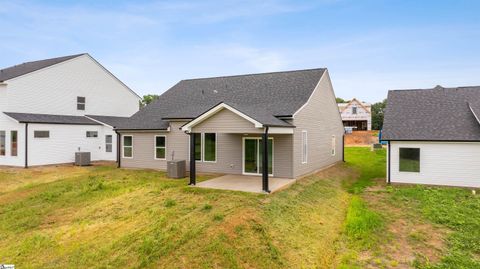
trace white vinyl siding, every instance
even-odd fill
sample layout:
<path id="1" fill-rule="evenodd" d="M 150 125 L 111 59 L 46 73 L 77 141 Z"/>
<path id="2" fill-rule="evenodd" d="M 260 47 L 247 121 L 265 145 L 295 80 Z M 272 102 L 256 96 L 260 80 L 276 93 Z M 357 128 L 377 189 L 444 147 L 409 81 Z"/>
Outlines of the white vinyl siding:
<path id="1" fill-rule="evenodd" d="M 306 130 L 302 131 L 302 164 L 306 164 L 308 161 L 308 135 Z"/>
<path id="2" fill-rule="evenodd" d="M 441 185 L 471 187 L 480 187 L 480 151 L 480 142 L 401 142 L 391 141 L 390 150 L 391 165 L 390 168 L 390 178 L 391 182 L 419 184 Z M 418 148 L 420 152 L 419 160 L 420 166 L 419 172 L 412 172 L 400 171 L 400 148 Z"/>

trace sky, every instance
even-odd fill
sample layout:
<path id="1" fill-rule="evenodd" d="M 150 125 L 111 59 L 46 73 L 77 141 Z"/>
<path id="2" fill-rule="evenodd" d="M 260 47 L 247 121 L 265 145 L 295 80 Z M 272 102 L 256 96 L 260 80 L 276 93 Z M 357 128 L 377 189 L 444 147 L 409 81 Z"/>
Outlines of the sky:
<path id="1" fill-rule="evenodd" d="M 29 61 L 87 52 L 140 95 L 149 94 L 160 94 L 182 79 L 327 67 L 337 96 L 346 99 L 356 98 L 371 103 L 383 100 L 390 89 L 431 88 L 439 84 L 446 87 L 480 85 L 480 1 L 341 0 L 295 1 L 284 0 L 162 1 L 0 1 L 0 68 Z"/>

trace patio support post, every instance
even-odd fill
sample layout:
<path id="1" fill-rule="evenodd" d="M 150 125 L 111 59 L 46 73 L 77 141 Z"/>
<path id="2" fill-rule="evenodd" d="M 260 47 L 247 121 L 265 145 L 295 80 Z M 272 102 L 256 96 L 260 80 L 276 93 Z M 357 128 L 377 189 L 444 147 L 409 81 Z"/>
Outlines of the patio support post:
<path id="1" fill-rule="evenodd" d="M 189 133 L 190 137 L 190 180 L 189 185 L 196 185 L 196 169 L 195 150 L 195 137 L 194 133 Z"/>
<path id="2" fill-rule="evenodd" d="M 268 193 L 270 192 L 269 187 L 269 182 L 268 161 L 268 126 L 267 128 L 266 126 L 265 131 L 262 135 L 262 143 L 263 151 L 262 158 L 263 156 L 262 173 L 262 187 L 263 191 Z"/>

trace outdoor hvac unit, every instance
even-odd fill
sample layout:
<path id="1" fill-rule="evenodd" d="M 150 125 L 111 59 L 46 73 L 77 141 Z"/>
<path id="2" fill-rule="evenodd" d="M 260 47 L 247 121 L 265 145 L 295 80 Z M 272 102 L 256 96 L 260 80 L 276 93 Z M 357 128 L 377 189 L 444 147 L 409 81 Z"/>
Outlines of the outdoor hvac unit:
<path id="1" fill-rule="evenodd" d="M 168 161 L 167 166 L 167 173 L 169 178 L 183 178 L 185 177 L 185 173 L 186 161 L 184 160 L 171 160 L 173 161 Z"/>
<path id="2" fill-rule="evenodd" d="M 91 153 L 89 152 L 76 152 L 75 155 L 75 165 L 80 166 L 86 166 L 90 165 L 91 159 Z"/>

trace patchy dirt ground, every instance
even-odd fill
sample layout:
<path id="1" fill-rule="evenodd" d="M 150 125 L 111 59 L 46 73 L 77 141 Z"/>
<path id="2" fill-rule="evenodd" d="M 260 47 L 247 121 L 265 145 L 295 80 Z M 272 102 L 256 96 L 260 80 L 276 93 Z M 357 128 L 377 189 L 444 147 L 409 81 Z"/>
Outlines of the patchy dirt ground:
<path id="1" fill-rule="evenodd" d="M 380 239 L 379 252 L 373 252 L 371 251 L 360 253 L 359 258 L 363 261 L 367 268 L 412 268 L 415 261 L 434 263 L 438 262 L 446 248 L 445 243 L 445 239 L 448 235 L 450 231 L 445 228 L 433 225 L 423 219 L 410 209 L 394 203 L 389 198 L 388 189 L 383 179 L 377 179 L 377 185 L 367 188 L 362 197 L 367 203 L 369 207 L 374 209 L 382 214 L 387 221 L 385 235 Z"/>
<path id="2" fill-rule="evenodd" d="M 345 145 L 348 146 L 368 146 L 378 142 L 378 131 L 354 131 L 353 133 L 349 134 L 345 134 Z"/>

